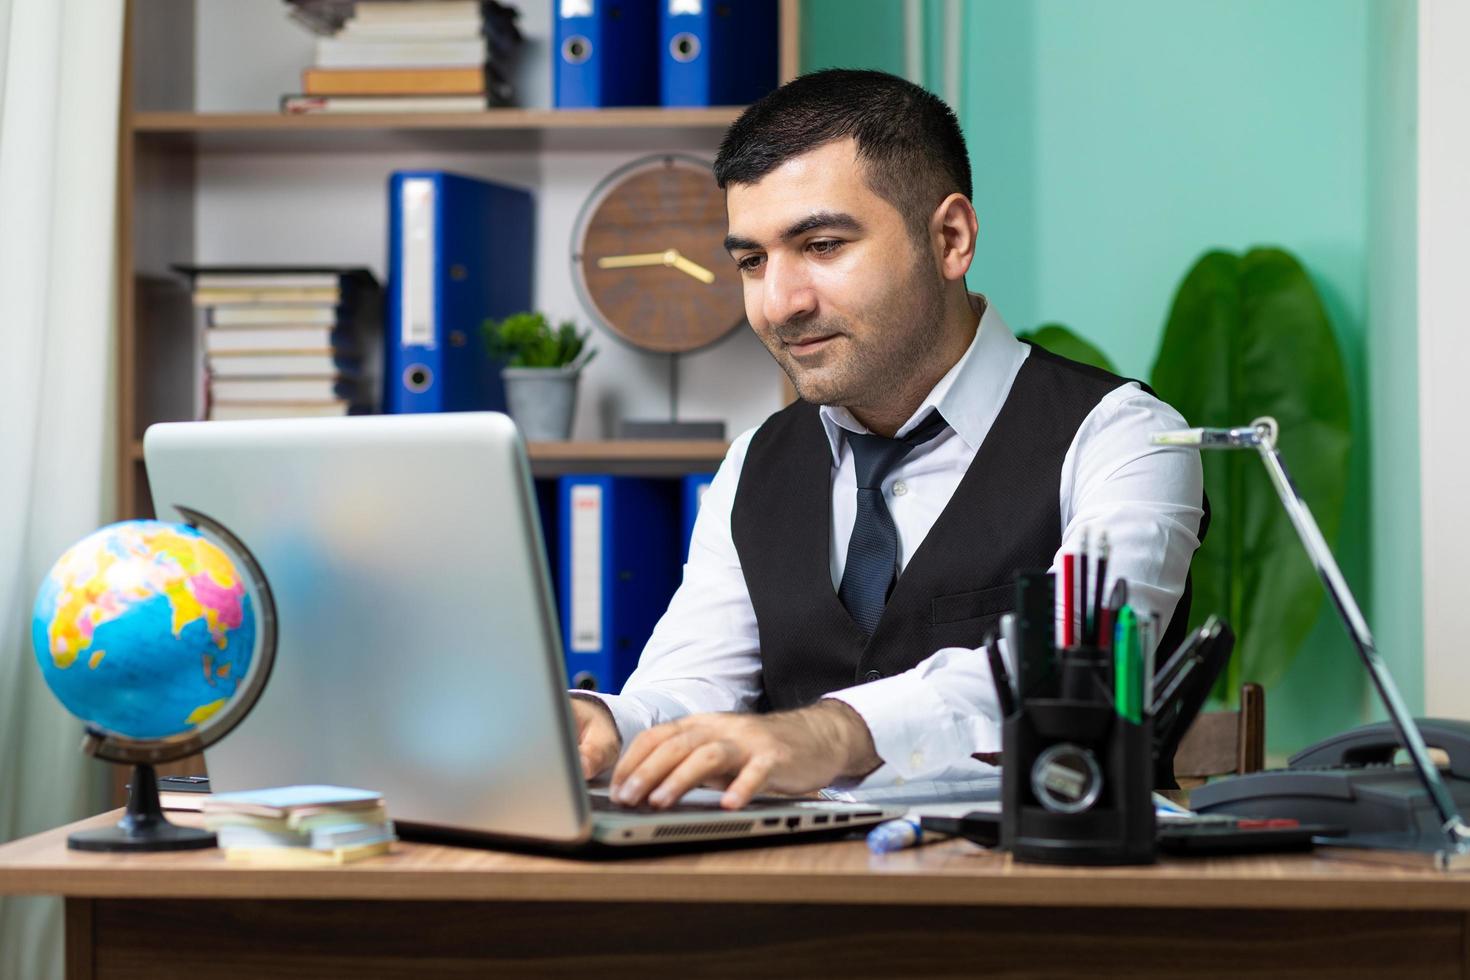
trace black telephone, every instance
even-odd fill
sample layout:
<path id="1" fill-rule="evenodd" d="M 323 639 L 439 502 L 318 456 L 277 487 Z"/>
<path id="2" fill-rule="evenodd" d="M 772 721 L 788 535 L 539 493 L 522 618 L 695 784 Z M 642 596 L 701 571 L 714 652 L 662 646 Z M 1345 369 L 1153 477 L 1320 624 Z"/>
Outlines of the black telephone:
<path id="1" fill-rule="evenodd" d="M 1287 768 L 1226 778 L 1191 791 L 1190 806 L 1198 812 L 1269 818 L 1296 818 L 1304 823 L 1337 825 L 1354 834 L 1415 832 L 1427 839 L 1440 838 L 1440 819 L 1413 766 L 1393 763 L 1401 744 L 1390 722 L 1367 724 L 1327 739 L 1290 757 Z M 1439 767 L 1440 774 L 1462 814 L 1470 812 L 1470 722 L 1450 719 L 1416 719 L 1426 745 L 1444 752 L 1449 762 Z"/>

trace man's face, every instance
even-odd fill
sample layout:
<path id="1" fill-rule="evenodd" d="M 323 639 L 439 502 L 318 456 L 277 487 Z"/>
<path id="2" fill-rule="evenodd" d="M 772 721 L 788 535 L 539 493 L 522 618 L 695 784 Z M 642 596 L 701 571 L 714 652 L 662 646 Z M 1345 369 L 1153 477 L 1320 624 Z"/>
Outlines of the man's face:
<path id="1" fill-rule="evenodd" d="M 928 248 L 916 242 L 898 209 L 869 188 L 855 155 L 855 142 L 849 139 L 827 144 L 786 162 L 754 184 L 730 184 L 727 194 L 729 234 L 725 244 L 742 271 L 745 310 L 751 326 L 787 374 L 803 401 L 861 409 L 883 406 L 914 381 L 934 348 L 942 326 L 944 281 Z"/>

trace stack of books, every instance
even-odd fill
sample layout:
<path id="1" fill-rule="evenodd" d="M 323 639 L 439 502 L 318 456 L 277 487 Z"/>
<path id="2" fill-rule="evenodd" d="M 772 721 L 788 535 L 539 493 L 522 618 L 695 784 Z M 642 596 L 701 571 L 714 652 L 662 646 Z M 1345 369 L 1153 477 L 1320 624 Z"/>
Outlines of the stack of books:
<path id="1" fill-rule="evenodd" d="M 340 864 L 387 853 L 397 836 L 380 794 L 372 791 L 331 786 L 308 785 L 216 794 L 203 804 L 204 826 L 217 834 L 218 844 L 229 860 L 301 864 Z"/>
<path id="2" fill-rule="evenodd" d="M 207 314 L 201 342 L 204 353 L 204 418 L 219 419 L 338 416 L 376 411 L 380 386 L 382 298 L 378 283 L 366 268 L 213 266 L 177 268 L 192 278 L 194 304 Z"/>
<path id="3" fill-rule="evenodd" d="M 513 69 L 522 39 L 515 21 L 519 11 L 493 0 L 360 0 L 345 7 L 339 0 L 292 0 L 294 18 L 318 32 L 315 64 L 303 72 L 303 94 L 283 96 L 282 111 L 288 114 L 374 112 L 474 111 L 514 103 Z"/>

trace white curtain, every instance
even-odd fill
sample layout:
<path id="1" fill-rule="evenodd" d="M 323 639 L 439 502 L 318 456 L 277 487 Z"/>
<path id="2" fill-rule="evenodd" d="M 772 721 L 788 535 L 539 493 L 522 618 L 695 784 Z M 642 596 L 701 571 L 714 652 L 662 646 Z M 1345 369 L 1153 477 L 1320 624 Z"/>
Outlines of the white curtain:
<path id="1" fill-rule="evenodd" d="M 114 349 L 117 134 L 123 26 L 122 0 L 0 0 L 0 842 L 40 831 L 97 811 L 106 803 L 107 767 L 78 753 L 81 727 L 50 696 L 35 662 L 30 639 L 31 609 L 39 581 L 61 550 L 113 516 L 116 437 Z M 0 898 L 0 978 L 61 977 L 61 917 L 57 900 Z"/>

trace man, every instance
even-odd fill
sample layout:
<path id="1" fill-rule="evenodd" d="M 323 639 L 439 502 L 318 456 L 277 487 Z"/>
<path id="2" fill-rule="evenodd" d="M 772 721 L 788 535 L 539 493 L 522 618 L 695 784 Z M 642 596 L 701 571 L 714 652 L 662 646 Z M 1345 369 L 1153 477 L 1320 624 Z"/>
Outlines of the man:
<path id="1" fill-rule="evenodd" d="M 714 173 L 727 194 L 728 250 L 742 273 L 747 320 L 794 384 L 799 400 L 735 441 L 701 504 L 683 581 L 620 696 L 573 695 L 583 768 L 589 779 L 612 769 L 613 799 L 665 808 L 698 784 L 724 785 L 722 805 L 736 809 L 762 790 L 803 794 L 835 783 L 853 789 L 962 781 L 995 771 L 977 758 L 999 750 L 999 712 L 982 642 L 1011 600 L 1016 571 L 1054 565 L 1061 551 L 1075 552 L 1088 528 L 1110 539 L 1110 576 L 1128 579 L 1131 602 L 1171 623 L 1166 639 L 1181 632 L 1188 602 L 1180 604 L 1204 509 L 1198 453 L 1149 446 L 1148 433 L 1185 425 L 1179 415 L 1139 386 L 1020 343 L 985 299 L 965 289 L 977 235 L 967 151 L 954 114 L 942 101 L 906 81 L 879 72 L 830 70 L 798 78 L 751 107 L 732 125 L 719 151 Z"/>

